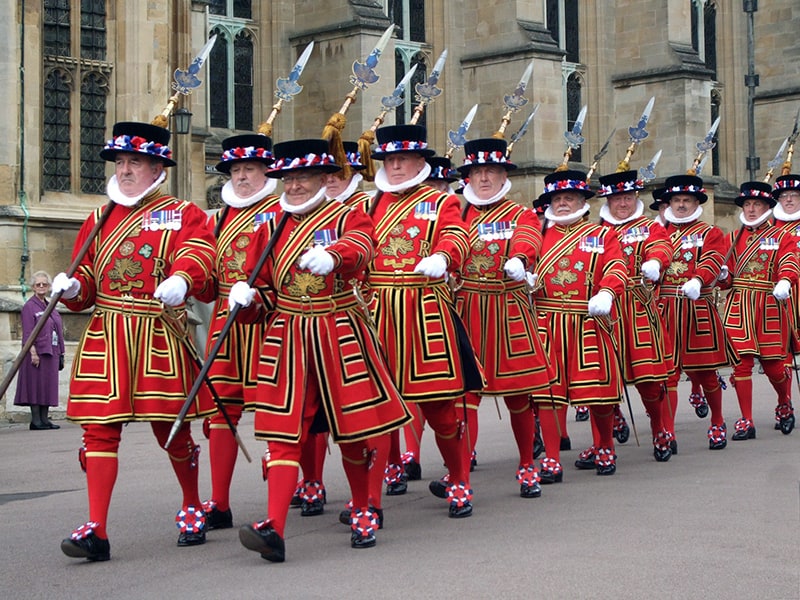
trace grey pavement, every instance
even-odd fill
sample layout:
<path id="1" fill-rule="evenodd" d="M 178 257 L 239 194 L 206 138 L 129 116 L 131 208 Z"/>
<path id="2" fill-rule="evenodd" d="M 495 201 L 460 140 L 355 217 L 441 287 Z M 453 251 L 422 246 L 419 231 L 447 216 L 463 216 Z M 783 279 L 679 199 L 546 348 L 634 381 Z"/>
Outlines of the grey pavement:
<path id="1" fill-rule="evenodd" d="M 333 446 L 324 471 L 329 500 L 324 516 L 305 518 L 291 510 L 287 525 L 287 563 L 271 564 L 239 545 L 237 529 L 210 532 L 205 546 L 178 549 L 174 516 L 180 505 L 179 487 L 147 424 L 131 424 L 123 430 L 119 476 L 112 501 L 109 528 L 112 560 L 101 564 L 66 558 L 58 543 L 87 518 L 85 482 L 77 460 L 81 428 L 64 422 L 58 431 L 32 432 L 24 424 L 0 427 L 0 454 L 4 457 L 0 503 L 2 530 L 2 590 L 5 598 L 362 598 L 725 598 L 800 599 L 799 521 L 800 515 L 800 429 L 788 437 L 773 429 L 774 394 L 763 375 L 755 375 L 756 440 L 729 443 L 726 450 L 712 452 L 707 449 L 707 420 L 697 418 L 688 403 L 689 385 L 681 382 L 677 429 L 680 454 L 663 464 L 653 461 L 646 416 L 634 392 L 632 398 L 641 447 L 633 439 L 618 447 L 618 472 L 610 478 L 572 468 L 577 453 L 591 442 L 589 423 L 568 422 L 574 450 L 563 453 L 564 483 L 546 486 L 540 499 L 521 499 L 514 476 L 518 461 L 503 403 L 499 420 L 493 399 L 485 399 L 480 410 L 479 464 L 472 477 L 475 511 L 471 519 L 448 520 L 446 503 L 427 492 L 427 481 L 444 473 L 430 430 L 423 437 L 423 481 L 411 482 L 405 496 L 385 498 L 386 526 L 373 550 L 350 549 L 348 528 L 336 520 L 348 495 L 338 450 Z M 236 526 L 264 518 L 266 487 L 260 476 L 263 445 L 252 438 L 252 415 L 244 416 L 240 430 L 254 461 L 250 465 L 240 456 L 232 487 L 232 507 Z M 201 445 L 201 494 L 205 499 L 210 491 L 207 442 L 195 425 L 195 435 Z M 725 413 L 730 430 L 739 414 L 733 389 L 724 392 Z"/>

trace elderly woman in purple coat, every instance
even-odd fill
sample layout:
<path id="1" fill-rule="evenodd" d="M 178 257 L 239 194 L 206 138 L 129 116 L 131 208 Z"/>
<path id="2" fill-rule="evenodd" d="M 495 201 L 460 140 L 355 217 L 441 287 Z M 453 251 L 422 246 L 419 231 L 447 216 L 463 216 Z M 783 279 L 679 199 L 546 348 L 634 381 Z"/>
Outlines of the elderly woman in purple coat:
<path id="1" fill-rule="evenodd" d="M 65 348 L 62 321 L 58 312 L 52 311 L 30 350 L 29 359 L 22 362 L 17 379 L 17 385 L 14 404 L 20 406 L 30 406 L 31 412 L 30 430 L 60 429 L 60 427 L 49 419 L 48 414 L 50 406 L 58 406 L 59 401 L 58 388 L 58 371 L 63 369 Z M 35 295 L 24 304 L 21 312 L 23 340 L 27 340 L 47 306 L 52 280 L 46 272 L 38 271 L 32 275 L 31 284 Z"/>

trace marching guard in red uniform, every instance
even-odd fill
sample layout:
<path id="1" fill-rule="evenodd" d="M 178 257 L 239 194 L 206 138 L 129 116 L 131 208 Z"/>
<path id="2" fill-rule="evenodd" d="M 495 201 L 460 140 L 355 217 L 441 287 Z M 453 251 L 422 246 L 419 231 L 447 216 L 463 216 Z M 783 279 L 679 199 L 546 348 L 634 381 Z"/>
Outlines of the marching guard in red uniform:
<path id="1" fill-rule="evenodd" d="M 166 176 L 165 167 L 175 166 L 169 147 L 169 130 L 146 123 L 120 122 L 113 126 L 113 135 L 99 155 L 115 164 L 115 174 L 108 183 L 109 213 L 72 278 L 60 272 L 53 281 L 53 290 L 70 310 L 79 311 L 95 307 L 75 354 L 67 413 L 68 419 L 81 425 L 84 431 L 80 459 L 88 480 L 89 520 L 62 542 L 61 549 L 67 556 L 101 562 L 110 558 L 107 515 L 118 468 L 118 450 L 123 424 L 133 421 L 149 421 L 159 445 L 163 447 L 195 377 L 197 355 L 188 336 L 185 297 L 201 295 L 212 279 L 214 254 L 212 233 L 207 229 L 205 213 L 193 204 L 164 194 L 161 188 Z M 182 507 L 177 517 L 179 547 L 201 544 L 205 541 L 205 518 L 198 490 L 198 447 L 192 439 L 189 420 L 209 415 L 215 410 L 213 400 L 207 390 L 201 390 L 167 452 L 183 493 Z M 84 223 L 76 239 L 75 252 L 86 242 L 103 209 L 97 209 Z"/>
<path id="2" fill-rule="evenodd" d="M 269 166 L 273 161 L 271 138 L 258 134 L 243 134 L 226 138 L 222 143 L 223 153 L 216 167 L 217 171 L 231 176 L 220 191 L 224 207 L 212 217 L 210 223 L 216 238 L 216 266 L 217 278 L 202 301 L 215 302 L 207 342 L 207 352 L 213 347 L 228 317 L 228 293 L 236 282 L 246 280 L 245 263 L 255 232 L 266 222 L 274 218 L 279 210 L 278 197 L 274 194 L 277 180 L 266 177 Z M 209 376 L 233 424 L 237 425 L 246 406 L 251 409 L 256 385 L 256 372 L 260 343 L 263 338 L 264 324 L 260 322 L 249 325 L 234 323 L 209 370 Z M 210 500 L 203 503 L 208 530 L 233 527 L 229 493 L 239 447 L 220 411 L 210 418 L 208 433 L 212 491 Z"/>
<path id="3" fill-rule="evenodd" d="M 483 373 L 453 305 L 452 295 L 446 280 L 448 271 L 457 271 L 463 264 L 469 251 L 465 226 L 460 214 L 460 202 L 454 195 L 440 192 L 424 184 L 432 169 L 425 159 L 434 153 L 427 145 L 425 128 L 418 125 L 399 125 L 377 128 L 378 145 L 372 157 L 384 162 L 374 178 L 379 192 L 369 206 L 376 231 L 377 253 L 370 267 L 369 285 L 374 294 L 374 316 L 380 338 L 398 387 L 405 401 L 416 405 L 435 433 L 436 442 L 451 476 L 447 487 L 440 487 L 439 480 L 431 482 L 431 492 L 449 499 L 449 516 L 453 518 L 469 517 L 473 510 L 461 406 L 465 391 L 477 391 L 483 387 Z M 387 476 L 402 478 L 402 464 L 389 464 Z"/>
<path id="4" fill-rule="evenodd" d="M 470 179 L 463 192 L 467 205 L 463 212 L 467 223 L 471 253 L 461 269 L 456 305 L 483 367 L 487 383 L 481 393 L 467 392 L 467 432 L 472 458 L 478 433 L 478 408 L 482 395 L 503 397 L 510 414 L 511 427 L 520 454 L 516 477 L 523 499 L 541 496 L 540 479 L 533 453 L 535 416 L 529 394 L 545 395 L 549 389 L 552 373 L 538 332 L 526 276 L 536 264 L 541 246 L 541 226 L 533 210 L 506 198 L 511 186 L 507 173 L 517 167 L 507 159 L 507 142 L 502 139 L 489 138 L 468 141 L 465 145 L 464 164 L 457 170 Z"/>
<path id="5" fill-rule="evenodd" d="M 735 204 L 743 209 L 739 216 L 743 226 L 739 232 L 729 234 L 729 243 L 734 246 L 721 280 L 721 287 L 731 289 L 726 301 L 723 319 L 727 332 L 741 360 L 733 369 L 731 382 L 736 392 L 742 417 L 736 421 L 733 440 L 744 440 L 756 438 L 756 431 L 752 411 L 753 400 L 752 371 L 756 355 L 778 397 L 777 406 L 789 405 L 791 396 L 791 378 L 786 363 L 792 329 L 792 320 L 787 302 L 793 286 L 797 285 L 800 268 L 796 247 L 788 230 L 772 225 L 770 218 L 776 202 L 772 195 L 772 188 L 768 183 L 753 181 L 742 184 Z"/>
<path id="6" fill-rule="evenodd" d="M 607 199 L 600 209 L 601 224 L 615 227 L 627 267 L 628 285 L 624 293 L 616 298 L 619 317 L 615 323 L 615 338 L 618 342 L 624 382 L 635 386 L 650 419 L 654 458 L 660 462 L 667 462 L 672 454 L 670 445 L 671 434 L 664 429 L 662 413 L 666 404 L 666 380 L 672 368 L 671 358 L 665 352 L 663 326 L 656 302 L 656 288 L 672 257 L 672 248 L 665 228 L 643 214 L 644 206 L 637 193 L 645 188 L 643 181 L 637 178 L 637 171 L 623 171 L 600 177 L 599 197 Z M 580 468 L 593 468 L 593 447 L 582 453 L 575 465 Z"/>
<path id="7" fill-rule="evenodd" d="M 357 294 L 374 251 L 373 227 L 362 210 L 326 200 L 324 184 L 326 174 L 340 169 L 328 152 L 326 140 L 314 139 L 279 143 L 274 146 L 275 161 L 269 176 L 282 178 L 285 190 L 280 198 L 281 216 L 257 231 L 244 269 L 252 274 L 270 241 L 275 245 L 257 275 L 255 289 L 240 281 L 231 288 L 230 301 L 247 308 L 238 314 L 245 322 L 259 321 L 269 314 L 259 360 L 255 426 L 255 438 L 269 442 L 264 464 L 268 486 L 267 519 L 239 529 L 241 543 L 273 563 L 285 560 L 284 528 L 298 476 L 302 444 L 316 418 L 325 418 L 334 442 L 340 445 L 343 465 L 352 493 L 351 545 L 356 548 L 374 547 L 377 515 L 368 504 L 368 473 L 372 451 L 366 441 L 400 427 L 410 419 L 384 358 L 378 340 Z"/>
<path id="8" fill-rule="evenodd" d="M 692 382 L 702 385 L 711 414 L 711 423 L 707 433 L 710 450 L 724 449 L 727 443 L 727 429 L 722 410 L 722 389 L 716 370 L 736 363 L 736 354 L 727 337 L 713 298 L 713 290 L 721 273 L 725 255 L 729 247 L 721 230 L 700 220 L 702 205 L 707 199 L 702 180 L 695 175 L 677 175 L 667 178 L 661 198 L 669 201 L 670 205 L 665 214 L 668 224 L 667 229 L 672 245 L 672 261 L 661 282 L 659 302 L 666 327 L 667 352 L 672 355 L 676 367 L 668 382 L 669 409 L 663 413 L 666 429 L 674 435 L 674 419 L 677 408 L 677 388 L 681 372 L 686 371 Z M 672 440 L 673 453 L 677 452 L 677 440 Z"/>
<path id="9" fill-rule="evenodd" d="M 590 223 L 587 218 L 590 207 L 587 200 L 594 195 L 587 184 L 585 172 L 564 169 L 545 176 L 545 192 L 540 197 L 541 204 L 550 204 L 545 211 L 546 222 L 541 255 L 536 269 L 535 298 L 539 329 L 556 379 L 549 392 L 534 394 L 545 447 L 545 456 L 540 467 L 542 483 L 560 482 L 564 476 L 559 454 L 561 439 L 566 429 L 567 405 L 588 405 L 592 414 L 593 428 L 594 463 L 598 475 L 612 475 L 616 470 L 613 430 L 614 420 L 613 406 L 619 403 L 622 395 L 622 378 L 610 322 L 615 298 L 622 296 L 627 284 L 627 273 L 616 231 L 613 227 Z"/>
<path id="10" fill-rule="evenodd" d="M 775 219 L 775 225 L 787 231 L 794 243 L 794 251 L 800 254 L 800 174 L 786 173 L 776 179 L 773 189 L 773 197 L 778 203 L 773 209 L 773 215 Z M 788 301 L 788 306 L 793 334 L 790 340 L 789 354 L 787 358 L 787 368 L 792 369 L 796 368 L 794 356 L 800 349 L 798 345 L 800 338 L 797 331 L 800 327 L 800 286 L 793 285 Z M 790 434 L 795 427 L 795 417 L 791 398 L 787 398 L 789 402 L 776 406 L 774 428 L 779 429 L 785 434 Z M 786 166 L 786 171 L 791 170 L 791 163 Z"/>

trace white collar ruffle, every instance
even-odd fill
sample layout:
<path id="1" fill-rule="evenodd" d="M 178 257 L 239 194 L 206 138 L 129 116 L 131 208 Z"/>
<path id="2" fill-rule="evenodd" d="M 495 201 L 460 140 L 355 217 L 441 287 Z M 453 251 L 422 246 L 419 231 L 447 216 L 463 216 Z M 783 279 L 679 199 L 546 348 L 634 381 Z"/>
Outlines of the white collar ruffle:
<path id="1" fill-rule="evenodd" d="M 224 203 L 233 208 L 245 208 L 253 205 L 274 192 L 277 186 L 277 179 L 268 178 L 263 187 L 257 192 L 251 196 L 246 198 L 242 198 L 235 194 L 232 181 L 228 180 L 224 185 L 221 191 L 221 196 Z"/>
<path id="2" fill-rule="evenodd" d="M 617 219 L 611 215 L 611 214 L 606 201 L 600 208 L 599 215 L 602 220 L 613 225 L 622 225 L 633 220 L 637 219 L 643 215 L 644 205 L 641 200 L 637 199 L 637 205 L 635 210 L 628 218 L 621 220 Z"/>
<path id="3" fill-rule="evenodd" d="M 470 183 L 466 185 L 463 190 L 463 194 L 466 201 L 471 205 L 480 207 L 484 206 L 488 206 L 497 202 L 505 197 L 511 189 L 512 186 L 510 180 L 507 179 L 504 183 L 499 192 L 488 199 L 484 200 L 478 198 Z"/>
<path id="4" fill-rule="evenodd" d="M 431 166 L 426 162 L 421 171 L 414 177 L 404 182 L 397 184 L 390 184 L 383 166 L 382 165 L 375 175 L 374 182 L 377 188 L 383 192 L 394 193 L 401 192 L 415 187 L 422 183 L 429 177 L 431 170 Z"/>
<path id="5" fill-rule="evenodd" d="M 552 211 L 550 206 L 547 207 L 545 211 L 545 217 L 548 223 L 548 227 L 555 225 L 559 225 L 566 226 L 571 225 L 579 220 L 590 211 L 590 206 L 588 202 L 585 202 L 583 207 L 572 213 L 562 216 L 556 216 Z"/>
<path id="6" fill-rule="evenodd" d="M 670 206 L 665 211 L 664 216 L 667 222 L 674 224 L 685 224 L 693 222 L 699 219 L 703 211 L 702 205 L 697 207 L 696 211 L 687 217 L 681 218 L 676 217 L 673 213 Z"/>
<path id="7" fill-rule="evenodd" d="M 122 193 L 119 187 L 116 175 L 112 175 L 107 184 L 107 196 L 116 204 L 127 207 L 133 207 L 142 199 L 146 197 L 159 188 L 166 178 L 166 171 L 162 171 L 159 177 L 145 190 L 136 196 L 130 197 Z"/>
<path id="8" fill-rule="evenodd" d="M 281 194 L 279 201 L 280 207 L 286 212 L 291 214 L 304 215 L 310 212 L 327 199 L 325 194 L 326 188 L 323 186 L 314 196 L 302 204 L 300 205 L 291 205 L 286 200 L 285 193 Z"/>

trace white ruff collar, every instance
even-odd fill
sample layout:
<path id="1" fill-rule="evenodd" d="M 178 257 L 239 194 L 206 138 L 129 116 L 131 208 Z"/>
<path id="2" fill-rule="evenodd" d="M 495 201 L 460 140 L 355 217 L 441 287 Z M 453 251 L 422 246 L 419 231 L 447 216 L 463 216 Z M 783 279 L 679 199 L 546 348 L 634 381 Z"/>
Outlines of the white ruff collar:
<path id="1" fill-rule="evenodd" d="M 253 205 L 267 196 L 273 193 L 277 186 L 277 179 L 268 178 L 263 187 L 257 192 L 251 196 L 246 198 L 239 197 L 234 191 L 232 181 L 228 180 L 224 185 L 221 192 L 222 199 L 225 204 L 233 208 L 245 208 Z"/>
<path id="2" fill-rule="evenodd" d="M 637 205 L 632 215 L 625 219 L 619 220 L 612 216 L 608 207 L 607 202 L 600 206 L 599 215 L 602 220 L 613 225 L 622 225 L 630 221 L 637 219 L 642 216 L 644 208 L 643 202 L 637 199 Z"/>
<path id="3" fill-rule="evenodd" d="M 159 177 L 145 190 L 136 196 L 130 197 L 123 194 L 119 188 L 116 175 L 112 175 L 107 184 L 107 196 L 115 203 L 127 207 L 133 207 L 143 198 L 149 195 L 154 191 L 162 184 L 166 177 L 166 171 L 162 171 Z"/>
<path id="4" fill-rule="evenodd" d="M 377 188 L 383 192 L 393 193 L 402 192 L 415 187 L 422 183 L 429 177 L 431 170 L 431 166 L 426 162 L 421 171 L 411 179 L 399 184 L 390 184 L 386 175 L 385 169 L 382 165 L 375 175 L 374 182 Z"/>
<path id="5" fill-rule="evenodd" d="M 664 216 L 667 222 L 675 224 L 685 224 L 693 222 L 699 219 L 703 211 L 702 206 L 698 206 L 695 212 L 687 217 L 681 218 L 676 217 L 673 213 L 670 206 L 665 211 Z"/>
<path id="6" fill-rule="evenodd" d="M 350 182 L 343 192 L 335 197 L 326 197 L 328 201 L 336 200 L 335 201 L 343 202 L 352 196 L 356 192 L 358 184 L 364 179 L 360 173 L 354 173 L 352 177 Z"/>
<path id="7" fill-rule="evenodd" d="M 499 192 L 488 199 L 484 200 L 478 198 L 470 183 L 466 185 L 463 190 L 463 194 L 466 201 L 473 206 L 487 206 L 495 203 L 504 198 L 511 189 L 512 186 L 510 180 L 507 179 L 501 188 Z"/>
<path id="8" fill-rule="evenodd" d="M 773 216 L 777 219 L 781 221 L 788 222 L 792 222 L 800 220 L 800 210 L 794 213 L 790 214 L 786 213 L 780 204 L 777 204 L 772 210 Z"/>
<path id="9" fill-rule="evenodd" d="M 556 216 L 552 211 L 550 206 L 548 206 L 545 212 L 545 217 L 548 222 L 548 228 L 554 224 L 565 226 L 570 225 L 578 221 L 586 214 L 590 211 L 590 205 L 586 201 L 583 206 L 583 207 L 572 213 L 562 216 Z"/>
<path id="10" fill-rule="evenodd" d="M 744 216 L 742 211 L 739 216 L 740 221 L 744 226 L 748 227 L 755 228 L 759 226 L 772 216 L 772 212 L 771 208 L 758 218 L 753 221 L 747 221 Z"/>
<path id="11" fill-rule="evenodd" d="M 326 188 L 323 186 L 316 195 L 300 205 L 292 205 L 287 202 L 284 193 L 280 196 L 279 203 L 281 207 L 286 213 L 303 215 L 310 212 L 325 200 L 325 194 Z"/>

